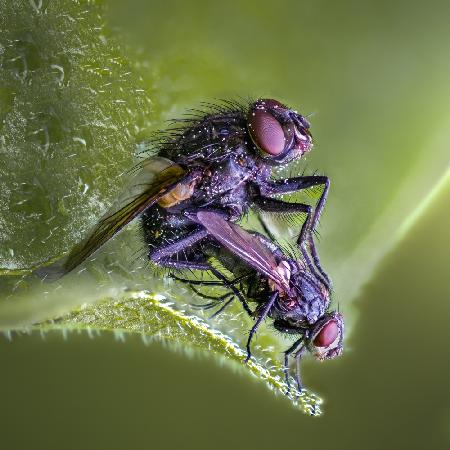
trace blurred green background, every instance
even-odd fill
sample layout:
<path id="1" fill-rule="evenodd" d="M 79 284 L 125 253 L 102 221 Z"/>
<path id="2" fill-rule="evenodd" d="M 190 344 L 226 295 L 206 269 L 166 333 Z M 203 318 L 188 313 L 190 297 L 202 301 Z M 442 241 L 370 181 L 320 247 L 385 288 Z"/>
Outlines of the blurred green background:
<path id="1" fill-rule="evenodd" d="M 45 318 L 60 307 L 68 293 L 64 292 L 46 309 L 36 307 L 40 299 L 10 296 L 18 281 L 11 273 L 62 253 L 81 237 L 121 188 L 119 174 L 131 166 L 135 144 L 169 120 L 206 99 L 272 95 L 310 116 L 316 146 L 300 170 L 324 172 L 332 178 L 332 189 L 320 229 L 320 249 L 324 264 L 335 281 L 335 294 L 348 323 L 345 355 L 338 360 L 321 364 L 308 360 L 304 366 L 304 383 L 325 397 L 325 415 L 317 419 L 306 417 L 231 366 L 202 353 L 190 357 L 155 343 L 146 348 L 137 337 L 118 344 L 109 334 L 94 338 L 73 335 L 66 341 L 58 334 L 0 338 L 1 443 L 13 448 L 116 448 L 144 446 L 160 448 L 271 448 L 291 445 L 342 448 L 449 448 L 450 442 L 449 287 L 446 276 L 450 267 L 449 151 L 450 79 L 450 6 L 447 2 L 365 1 L 198 2 L 165 1 L 55 2 L 31 0 L 14 4 L 1 0 L 2 20 L 0 111 L 2 122 L 0 146 L 0 267 L 9 270 L 0 278 L 0 319 L 2 325 Z M 87 301 L 80 292 L 71 305 Z"/>

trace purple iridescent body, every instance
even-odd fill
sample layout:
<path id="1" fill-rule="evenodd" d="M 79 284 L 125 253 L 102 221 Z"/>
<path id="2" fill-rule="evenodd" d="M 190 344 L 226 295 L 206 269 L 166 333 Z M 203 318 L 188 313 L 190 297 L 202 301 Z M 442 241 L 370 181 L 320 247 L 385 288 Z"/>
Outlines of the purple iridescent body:
<path id="1" fill-rule="evenodd" d="M 139 164 L 140 171 L 109 211 L 101 218 L 90 234 L 63 259 L 34 271 L 37 276 L 49 280 L 56 279 L 73 270 L 134 219 L 140 217 L 149 260 L 161 267 L 178 270 L 186 269 L 210 272 L 240 300 L 246 311 L 257 319 L 246 346 L 250 357 L 250 339 L 264 318 L 271 317 L 277 330 L 301 336 L 286 353 L 286 357 L 293 352 L 298 359 L 307 348 L 321 359 L 338 356 L 342 349 L 343 318 L 337 313 L 328 312 L 331 282 L 321 267 L 314 243 L 313 233 L 325 204 L 329 187 L 329 177 L 316 175 L 276 179 L 272 177 L 272 169 L 300 158 L 313 148 L 309 122 L 296 111 L 273 99 L 261 99 L 247 105 L 225 102 L 221 105 L 210 105 L 210 111 L 177 121 L 173 127 L 159 134 L 150 143 L 152 154 Z M 304 213 L 306 217 L 297 239 L 301 260 L 288 259 L 275 244 L 260 235 L 248 233 L 233 223 L 252 207 L 274 213 Z M 241 282 L 244 293 L 209 263 L 208 247 L 221 257 L 233 260 L 233 274 L 243 270 L 249 273 Z M 317 186 L 324 187 L 316 205 L 283 201 L 281 196 Z M 247 300 L 259 304 L 254 312 L 248 307 Z"/>
<path id="2" fill-rule="evenodd" d="M 226 220 L 233 222 L 240 219 L 253 205 L 264 211 L 276 213 L 305 213 L 307 217 L 299 237 L 304 246 L 308 246 L 322 278 L 329 279 L 321 267 L 315 250 L 312 234 L 325 203 L 330 182 L 326 176 L 302 176 L 277 180 L 272 178 L 272 169 L 300 158 L 313 147 L 308 121 L 300 114 L 275 100 L 257 100 L 248 107 L 233 107 L 182 122 L 180 128 L 175 128 L 169 133 L 163 133 L 157 144 L 159 157 L 175 162 L 186 171 L 185 179 L 180 181 L 177 186 L 189 186 L 188 195 L 176 197 L 168 194 L 142 213 L 142 222 L 149 259 L 161 266 L 178 269 L 209 269 L 200 254 L 188 250 L 196 243 L 204 240 L 207 233 L 204 227 L 192 218 L 194 213 L 205 210 L 220 212 Z M 315 207 L 306 204 L 284 202 L 279 196 L 316 186 L 323 186 L 322 194 Z"/>
<path id="3" fill-rule="evenodd" d="M 261 99 L 247 105 L 224 101 L 222 105 L 210 105 L 210 111 L 196 114 L 191 118 L 174 121 L 174 126 L 158 134 L 150 143 L 151 155 L 140 164 L 141 169 L 133 186 L 129 187 L 129 195 L 122 195 L 111 210 L 107 212 L 84 241 L 77 245 L 65 259 L 36 271 L 36 275 L 49 280 L 57 278 L 71 271 L 94 253 L 105 243 L 136 217 L 141 217 L 149 259 L 161 267 L 181 269 L 185 268 L 207 270 L 207 266 L 196 260 L 188 260 L 184 256 L 188 248 L 206 236 L 205 229 L 190 218 L 191 214 L 206 209 L 221 212 L 230 221 L 238 220 L 252 205 L 269 212 L 302 212 L 308 214 L 301 239 L 314 249 L 311 231 L 315 226 L 325 203 L 330 182 L 326 176 L 302 176 L 277 180 L 271 178 L 272 168 L 300 158 L 313 147 L 308 121 L 295 111 L 273 99 Z M 315 207 L 306 204 L 285 202 L 275 197 L 316 186 L 323 186 L 323 192 Z M 313 249 L 313 258 L 318 261 Z"/>
<path id="4" fill-rule="evenodd" d="M 286 255 L 275 243 L 259 233 L 246 231 L 236 224 L 225 220 L 223 215 L 208 211 L 197 212 L 192 218 L 205 227 L 209 233 L 199 249 L 192 248 L 193 252 L 204 253 L 207 259 L 214 258 L 223 267 L 233 274 L 235 279 L 220 283 L 229 289 L 228 294 L 216 296 L 215 305 L 221 305 L 220 312 L 237 296 L 236 289 L 240 290 L 246 301 L 257 303 L 256 307 L 250 314 L 257 320 L 250 332 L 247 344 L 247 360 L 251 355 L 251 341 L 257 329 L 266 317 L 272 319 L 274 327 L 280 332 L 297 336 L 295 343 L 286 351 L 285 369 L 288 373 L 288 357 L 291 353 L 299 360 L 307 349 L 319 360 L 338 357 L 343 351 L 343 333 L 344 325 L 342 315 L 330 309 L 330 285 L 328 281 L 320 277 L 315 267 L 301 258 L 295 259 Z M 296 375 L 299 388 L 301 387 L 299 368 Z M 203 283 L 184 279 L 185 282 L 201 285 Z M 230 286 L 236 288 L 230 291 Z"/>

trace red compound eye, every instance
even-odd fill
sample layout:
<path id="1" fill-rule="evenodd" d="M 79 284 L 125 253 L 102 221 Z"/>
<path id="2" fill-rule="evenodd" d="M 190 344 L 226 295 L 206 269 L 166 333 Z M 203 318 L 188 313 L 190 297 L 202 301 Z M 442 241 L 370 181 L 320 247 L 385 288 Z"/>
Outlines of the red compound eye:
<path id="1" fill-rule="evenodd" d="M 278 120 L 271 114 L 267 111 L 266 107 L 272 107 L 276 105 L 282 108 L 282 105 L 273 100 L 265 100 L 267 101 L 258 102 L 251 110 L 248 117 L 249 129 L 250 134 L 253 140 L 260 150 L 272 156 L 278 156 L 285 150 L 285 137 L 283 129 Z"/>
<path id="2" fill-rule="evenodd" d="M 331 320 L 322 328 L 315 338 L 313 342 L 316 347 L 327 347 L 331 345 L 335 341 L 339 334 L 339 326 L 335 320 Z"/>

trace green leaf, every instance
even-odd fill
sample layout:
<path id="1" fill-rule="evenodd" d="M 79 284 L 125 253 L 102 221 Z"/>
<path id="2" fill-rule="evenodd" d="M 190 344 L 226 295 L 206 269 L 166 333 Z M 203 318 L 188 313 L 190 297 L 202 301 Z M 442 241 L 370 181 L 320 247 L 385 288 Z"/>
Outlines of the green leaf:
<path id="1" fill-rule="evenodd" d="M 128 292 L 122 299 L 106 301 L 78 309 L 60 318 L 35 325 L 31 329 L 38 329 L 42 332 L 61 330 L 66 337 L 70 332 L 77 330 L 84 330 L 90 333 L 105 331 L 113 331 L 117 339 L 125 339 L 126 333 L 139 333 L 146 344 L 155 339 L 175 342 L 179 345 L 192 347 L 224 356 L 229 360 L 244 365 L 246 371 L 256 377 L 276 393 L 281 393 L 302 411 L 311 415 L 321 415 L 320 406 L 322 402 L 318 396 L 305 389 L 300 393 L 293 387 L 295 381 L 291 378 L 291 387 L 289 391 L 282 374 L 281 367 L 277 364 L 268 366 L 253 358 L 245 365 L 246 352 L 226 334 L 212 327 L 204 320 L 197 316 L 178 309 L 161 295 L 154 295 L 142 292 Z"/>
<path id="2" fill-rule="evenodd" d="M 164 126 L 162 120 L 179 116 L 185 109 L 212 98 L 251 94 L 277 97 L 307 113 L 318 111 L 311 119 L 316 147 L 298 169 L 289 167 L 289 173 L 318 170 L 331 176 L 332 188 L 321 225 L 320 251 L 324 265 L 336 283 L 335 299 L 344 307 L 349 332 L 355 319 L 352 303 L 362 285 L 370 278 L 384 255 L 407 233 L 410 224 L 424 211 L 422 207 L 448 180 L 448 109 L 437 106 L 449 94 L 446 39 L 430 29 L 426 39 L 411 26 L 412 32 L 402 29 L 403 10 L 387 12 L 383 7 L 343 30 L 335 17 L 342 6 L 302 5 L 300 28 L 294 2 L 282 11 L 270 1 L 258 8 L 233 0 L 228 9 L 239 11 L 233 21 L 233 33 L 223 15 L 223 5 L 211 3 L 200 16 L 194 2 L 180 3 L 169 12 L 149 1 L 112 2 L 107 16 L 102 2 L 58 0 L 0 1 L 0 244 L 0 329 L 25 329 L 38 321 L 42 329 L 83 327 L 114 330 L 117 322 L 107 324 L 106 311 L 121 311 L 121 304 L 157 308 L 168 306 L 143 293 L 131 299 L 131 292 L 153 292 L 176 302 L 166 324 L 172 331 L 190 321 L 191 311 L 178 323 L 176 305 L 187 310 L 196 299 L 181 285 L 165 283 L 162 277 L 147 269 L 138 232 L 131 226 L 96 255 L 96 260 L 57 283 L 45 284 L 28 275 L 29 269 L 63 254 L 79 241 L 109 206 L 128 178 L 121 175 L 132 167 L 135 148 L 151 128 Z M 272 332 L 260 331 L 255 355 L 268 358 L 266 365 L 276 365 L 282 346 Z M 241 345 L 250 324 L 244 320 L 235 327 L 236 308 L 213 325 Z M 192 326 L 192 335 L 173 334 L 166 339 L 192 343 L 204 349 L 213 344 L 196 337 L 198 329 Z M 97 321 L 90 323 L 82 311 L 63 315 L 84 303 Z M 233 358 L 211 331 L 217 353 Z M 414 8 L 408 18 L 422 24 L 424 11 Z M 154 321 L 149 321 L 145 336 L 157 335 Z M 388 16 L 394 25 L 380 31 L 380 24 Z M 41 321 L 64 316 L 53 324 Z M 421 60 L 422 64 L 411 69 L 410 62 Z M 126 324 L 133 324 L 132 307 Z M 105 26 L 105 22 L 114 26 L 114 33 Z"/>
<path id="3" fill-rule="evenodd" d="M 120 190 L 125 178 L 121 174 L 131 166 L 136 136 L 148 120 L 150 102 L 120 51 L 105 29 L 101 15 L 102 10 L 95 2 L 75 1 L 14 1 L 0 0 L 0 17 L 0 150 L 0 265 L 3 269 L 18 270 L 30 267 L 61 254 L 78 241 Z"/>

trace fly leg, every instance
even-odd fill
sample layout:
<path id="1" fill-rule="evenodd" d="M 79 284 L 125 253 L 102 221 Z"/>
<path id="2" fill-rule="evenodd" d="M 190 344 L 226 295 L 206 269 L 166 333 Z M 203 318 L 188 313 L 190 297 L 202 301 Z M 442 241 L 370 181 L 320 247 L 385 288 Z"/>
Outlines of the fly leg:
<path id="1" fill-rule="evenodd" d="M 260 196 L 263 200 L 265 195 L 271 196 L 275 195 L 292 193 L 315 186 L 323 186 L 323 191 L 314 209 L 314 213 L 308 215 L 300 234 L 297 242 L 305 258 L 305 252 L 302 248 L 302 244 L 307 242 L 315 265 L 320 273 L 327 287 L 331 287 L 331 282 L 328 276 L 321 266 L 320 261 L 315 245 L 312 234 L 316 227 L 325 205 L 329 190 L 330 184 L 329 178 L 325 176 L 302 176 L 300 177 L 289 178 L 282 180 L 275 180 L 267 182 L 259 187 L 261 193 Z M 285 203 L 285 205 L 292 205 L 292 203 Z M 283 212 L 289 212 L 286 208 Z M 259 206 L 264 209 L 263 205 Z"/>
<path id="2" fill-rule="evenodd" d="M 314 230 L 319 220 L 328 195 L 330 184 L 330 179 L 326 176 L 320 176 L 314 175 L 312 176 L 304 176 L 270 181 L 261 186 L 261 194 L 270 196 L 275 195 L 292 193 L 315 186 L 323 186 L 323 191 L 316 205 L 311 222 L 311 230 Z"/>
<path id="3" fill-rule="evenodd" d="M 253 197 L 254 203 L 261 209 L 268 212 L 290 213 L 295 212 L 301 212 L 307 214 L 308 218 L 311 214 L 312 207 L 306 204 L 300 203 L 292 203 L 260 195 Z"/>
<path id="4" fill-rule="evenodd" d="M 323 270 L 320 265 L 320 262 L 315 247 L 314 241 L 312 237 L 312 230 L 309 225 L 312 221 L 311 217 L 314 217 L 311 206 L 301 203 L 290 203 L 268 197 L 256 196 L 253 200 L 257 206 L 259 206 L 263 211 L 284 213 L 295 212 L 301 212 L 306 213 L 306 219 L 303 224 L 297 242 L 303 257 L 310 270 L 325 286 L 330 287 L 330 281 L 328 276 Z M 275 240 L 274 236 L 268 229 L 260 217 L 258 218 L 263 228 L 271 239 Z M 311 260 L 306 247 L 308 243 L 313 261 Z"/>
<path id="5" fill-rule="evenodd" d="M 225 293 L 227 294 L 213 296 L 215 295 L 208 295 L 201 292 L 197 289 L 191 286 L 191 289 L 200 297 L 205 299 L 214 300 L 214 302 L 210 302 L 210 303 L 205 305 L 199 304 L 192 304 L 192 306 L 198 307 L 200 308 L 209 309 L 210 305 L 212 306 L 226 299 L 231 295 L 234 293 L 230 292 Z"/>
<path id="6" fill-rule="evenodd" d="M 286 393 L 287 394 L 291 393 L 290 392 L 289 366 L 289 356 L 293 353 L 299 350 L 299 348 L 302 348 L 304 339 L 305 338 L 301 337 L 290 347 L 284 352 L 284 360 L 283 369 L 285 376 L 285 381 L 287 385 L 288 389 Z M 299 388 L 300 393 L 302 388 L 300 388 L 301 384 L 299 376 L 300 374 L 298 365 L 297 367 L 296 376 L 296 381 Z"/>
<path id="7" fill-rule="evenodd" d="M 191 286 L 191 288 L 195 293 L 201 297 L 207 299 L 214 300 L 206 304 L 192 304 L 193 307 L 199 308 L 204 310 L 213 308 L 226 300 L 228 300 L 209 318 L 213 318 L 220 314 L 234 299 L 235 297 L 233 292 L 228 292 L 225 294 L 218 296 L 207 295 L 202 293 L 197 289 Z"/>
<path id="8" fill-rule="evenodd" d="M 278 297 L 278 292 L 274 292 L 271 297 L 267 303 L 264 307 L 256 322 L 250 331 L 246 346 L 247 354 L 246 358 L 244 362 L 247 363 L 251 357 L 251 341 L 254 335 L 262 322 L 267 316 L 274 303 Z"/>
<path id="9" fill-rule="evenodd" d="M 195 269 L 208 271 L 212 268 L 207 262 L 197 262 L 185 260 L 172 259 L 171 256 L 184 251 L 205 238 L 208 234 L 207 230 L 203 229 L 197 229 L 196 231 L 181 239 L 170 244 L 158 248 L 151 253 L 149 255 L 150 260 L 164 267 L 178 269 Z"/>
<path id="10" fill-rule="evenodd" d="M 310 230 L 308 231 L 309 227 L 308 225 L 310 216 L 306 220 L 303 224 L 299 235 L 297 239 L 297 245 L 299 248 L 304 259 L 310 270 L 314 275 L 326 288 L 331 289 L 331 281 L 329 277 L 326 273 L 321 267 L 318 255 L 315 248 L 315 244 Z M 319 273 L 315 270 L 307 250 L 307 244 L 309 244 L 309 248 L 314 262 L 315 267 L 318 269 Z"/>
<path id="11" fill-rule="evenodd" d="M 201 292 L 197 289 L 193 287 L 190 288 L 199 296 L 199 297 L 210 300 L 214 300 L 213 301 L 206 304 L 191 304 L 191 306 L 202 309 L 210 309 L 215 306 L 219 303 L 225 300 L 229 297 L 233 295 L 233 293 L 231 292 L 227 292 L 226 294 L 213 296 L 214 295 L 207 295 Z"/>
<path id="12" fill-rule="evenodd" d="M 330 184 L 328 177 L 318 177 L 326 180 L 324 183 L 324 188 L 317 204 L 313 215 L 308 217 L 303 225 L 297 241 L 297 244 L 301 249 L 303 256 L 305 253 L 306 249 L 304 249 L 304 242 L 307 241 L 308 243 L 311 255 L 318 270 L 325 281 L 325 286 L 331 290 L 332 284 L 330 278 L 322 268 L 320 263 L 320 259 L 318 255 L 313 237 L 313 233 L 319 220 L 327 198 Z"/>
<path id="13" fill-rule="evenodd" d="M 195 285 L 216 286 L 222 286 L 222 288 L 224 284 L 222 281 L 202 280 L 194 280 L 183 278 L 181 278 L 173 274 L 170 277 L 178 281 L 188 284 Z M 248 277 L 248 274 L 245 274 L 228 281 L 231 284 L 236 284 L 238 283 L 247 277 Z"/>
<path id="14" fill-rule="evenodd" d="M 208 264 L 209 268 L 208 270 L 217 278 L 222 281 L 223 285 L 232 291 L 235 297 L 241 302 L 244 309 L 250 317 L 253 317 L 253 313 L 248 305 L 246 300 L 240 291 L 236 287 L 233 282 L 231 282 L 219 271 Z M 227 307 L 231 301 L 226 303 Z"/>
<path id="15" fill-rule="evenodd" d="M 306 348 L 303 346 L 295 353 L 296 367 L 296 373 L 295 377 L 297 385 L 297 388 L 300 394 L 302 393 L 303 385 L 301 381 L 301 359 L 304 353 Z"/>
<path id="16" fill-rule="evenodd" d="M 194 261 L 173 259 L 172 256 L 184 251 L 203 239 L 208 235 L 207 229 L 200 229 L 193 232 L 189 235 L 177 241 L 154 250 L 149 256 L 150 260 L 164 267 L 176 269 L 185 269 L 209 271 L 217 278 L 222 281 L 223 285 L 229 288 L 241 302 L 246 312 L 251 316 L 252 312 L 245 299 L 237 288 L 219 271 L 206 262 L 200 262 Z"/>
<path id="17" fill-rule="evenodd" d="M 201 292 L 197 289 L 192 286 L 197 285 L 202 286 L 204 285 L 209 286 L 228 287 L 223 281 L 197 280 L 186 279 L 171 275 L 172 278 L 184 283 L 188 284 L 191 289 L 198 295 L 203 298 L 207 299 L 216 300 L 213 302 L 208 303 L 205 305 L 192 305 L 192 306 L 201 308 L 205 309 L 209 309 L 215 306 L 219 303 L 225 300 L 229 297 L 232 296 L 220 309 L 213 314 L 210 318 L 214 318 L 218 315 L 234 300 L 235 296 L 234 292 L 229 292 L 221 296 L 214 296 L 206 295 Z M 247 275 L 243 275 L 232 280 L 228 280 L 229 285 L 234 285 L 238 283 L 243 279 L 247 277 Z"/>
<path id="18" fill-rule="evenodd" d="M 203 294 L 194 288 L 192 287 L 190 288 L 198 295 L 204 298 L 214 300 L 209 303 L 201 305 L 202 304 L 192 304 L 192 306 L 198 308 L 206 310 L 210 309 L 215 307 L 226 300 L 227 300 L 218 310 L 209 317 L 210 319 L 214 318 L 224 311 L 231 303 L 235 297 L 233 292 L 229 292 L 223 295 L 219 296 L 211 296 Z"/>

